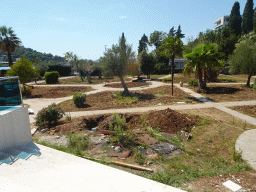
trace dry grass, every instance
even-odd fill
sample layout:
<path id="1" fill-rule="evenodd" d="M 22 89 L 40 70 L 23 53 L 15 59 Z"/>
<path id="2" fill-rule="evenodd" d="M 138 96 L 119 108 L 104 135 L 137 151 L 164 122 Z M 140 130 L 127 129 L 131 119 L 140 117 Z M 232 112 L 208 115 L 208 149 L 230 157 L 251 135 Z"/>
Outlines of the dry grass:
<path id="1" fill-rule="evenodd" d="M 251 88 L 247 87 L 244 85 L 209 85 L 208 83 L 206 90 L 202 90 L 202 95 L 214 101 L 219 102 L 235 101 L 254 100 L 256 99 L 256 90 L 254 90 Z M 192 89 L 195 89 L 191 87 L 189 87 Z"/>
<path id="2" fill-rule="evenodd" d="M 250 116 L 256 118 L 256 105 L 248 105 L 244 106 L 238 106 L 230 107 L 230 108 L 239 112 Z"/>

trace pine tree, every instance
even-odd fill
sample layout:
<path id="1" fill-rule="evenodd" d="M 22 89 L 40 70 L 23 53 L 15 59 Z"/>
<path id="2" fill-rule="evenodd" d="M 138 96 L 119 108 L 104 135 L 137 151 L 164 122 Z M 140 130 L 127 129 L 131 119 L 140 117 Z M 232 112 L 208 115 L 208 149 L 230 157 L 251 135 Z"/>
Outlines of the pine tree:
<path id="1" fill-rule="evenodd" d="M 253 17 L 254 13 L 253 6 L 253 0 L 247 0 L 247 2 L 243 13 L 242 32 L 243 34 L 247 34 L 253 30 Z"/>
<path id="2" fill-rule="evenodd" d="M 233 6 L 231 12 L 229 19 L 229 27 L 232 33 L 234 33 L 238 36 L 239 35 L 241 35 L 241 28 L 242 18 L 240 14 L 240 6 L 239 2 L 236 1 Z"/>
<path id="3" fill-rule="evenodd" d="M 176 30 L 174 30 L 174 25 L 170 30 L 168 36 L 173 38 L 174 36 L 175 38 L 175 34 Z"/>
<path id="4" fill-rule="evenodd" d="M 146 50 L 147 52 L 148 41 L 148 37 L 144 34 L 141 39 L 142 40 L 139 40 L 138 54 L 140 54 L 141 51 Z"/>
<path id="5" fill-rule="evenodd" d="M 178 29 L 176 32 L 176 37 L 179 38 L 184 38 L 186 36 L 180 32 L 182 32 L 181 29 L 181 28 L 179 24 Z"/>
<path id="6" fill-rule="evenodd" d="M 253 24 L 253 30 L 256 34 L 256 7 L 254 10 Z"/>

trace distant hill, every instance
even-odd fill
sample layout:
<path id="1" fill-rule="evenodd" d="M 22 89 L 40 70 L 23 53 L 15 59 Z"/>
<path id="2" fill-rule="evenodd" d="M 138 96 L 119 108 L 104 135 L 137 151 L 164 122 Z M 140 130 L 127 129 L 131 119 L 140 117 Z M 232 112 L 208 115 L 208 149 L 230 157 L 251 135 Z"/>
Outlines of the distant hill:
<path id="1" fill-rule="evenodd" d="M 21 46 L 15 50 L 16 51 L 12 53 L 13 60 L 15 61 L 17 57 L 18 58 L 24 57 L 29 60 L 36 59 L 40 61 L 48 61 L 52 60 L 59 63 L 60 62 L 64 62 L 64 57 L 56 56 L 58 55 L 54 56 L 53 55 L 49 53 L 49 54 L 39 52 L 30 48 L 26 48 L 23 46 Z M 0 57 L 4 55 L 7 55 L 5 52 L 0 51 Z M 6 57 L 5 56 L 7 62 L 7 56 Z"/>

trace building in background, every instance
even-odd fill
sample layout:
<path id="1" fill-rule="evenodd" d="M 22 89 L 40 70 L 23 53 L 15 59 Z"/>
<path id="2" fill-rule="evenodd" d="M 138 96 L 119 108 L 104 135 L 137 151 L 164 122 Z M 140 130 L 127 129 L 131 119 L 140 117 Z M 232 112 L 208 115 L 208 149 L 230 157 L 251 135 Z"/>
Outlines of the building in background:
<path id="1" fill-rule="evenodd" d="M 213 22 L 213 24 L 217 24 L 218 25 L 214 27 L 213 30 L 215 30 L 219 28 L 221 28 L 227 25 L 229 21 L 229 17 L 231 16 L 228 15 L 226 16 L 224 16 L 220 18 Z"/>

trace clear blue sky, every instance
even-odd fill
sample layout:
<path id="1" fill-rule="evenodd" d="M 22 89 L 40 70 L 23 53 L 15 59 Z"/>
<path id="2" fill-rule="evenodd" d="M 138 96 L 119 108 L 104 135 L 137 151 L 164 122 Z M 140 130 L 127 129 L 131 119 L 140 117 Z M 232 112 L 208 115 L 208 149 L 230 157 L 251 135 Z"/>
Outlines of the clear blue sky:
<path id="1" fill-rule="evenodd" d="M 195 39 L 201 31 L 206 31 L 207 28 L 212 29 L 214 26 L 213 22 L 224 15 L 229 15 L 235 0 L 158 0 L 154 1 L 148 0 L 90 0 L 61 0 L 57 1 L 51 0 L 14 0 L 10 1 L 6 0 L 1 0 L 1 7 L 0 15 L 1 21 L 0 26 L 5 25 L 12 28 L 20 39 L 25 47 L 33 49 L 43 53 L 50 53 L 54 55 L 64 56 L 65 52 L 72 51 L 82 58 L 95 60 L 102 56 L 105 49 L 104 44 L 108 48 L 117 43 L 123 31 L 128 43 L 133 45 L 133 49 L 137 54 L 138 47 L 138 43 L 144 33 L 149 37 L 152 32 L 156 30 L 168 33 L 172 25 L 177 29 L 179 24 L 185 36 L 182 42 L 187 43 L 187 38 L 193 36 Z M 242 14 L 247 0 L 240 0 L 240 13 Z"/>

